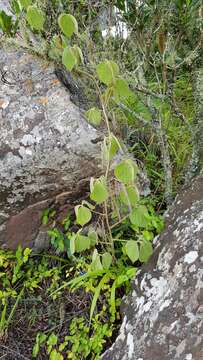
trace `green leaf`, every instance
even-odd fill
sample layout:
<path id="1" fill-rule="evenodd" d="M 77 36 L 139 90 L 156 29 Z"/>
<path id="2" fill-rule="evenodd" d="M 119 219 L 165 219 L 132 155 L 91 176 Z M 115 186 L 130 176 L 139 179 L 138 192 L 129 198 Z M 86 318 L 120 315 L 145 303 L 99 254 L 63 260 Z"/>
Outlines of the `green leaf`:
<path id="1" fill-rule="evenodd" d="M 16 258 L 18 261 L 18 263 L 22 264 L 22 253 L 23 251 L 21 245 L 19 245 L 17 249 L 15 254 Z"/>
<path id="2" fill-rule="evenodd" d="M 47 338 L 47 335 L 43 333 L 40 333 L 39 338 L 39 343 L 40 345 L 44 343 Z"/>
<path id="3" fill-rule="evenodd" d="M 77 63 L 83 63 L 84 61 L 83 55 L 81 50 L 78 46 L 74 45 L 72 48 L 72 49 L 77 60 Z"/>
<path id="4" fill-rule="evenodd" d="M 117 153 L 120 148 L 121 150 L 121 146 L 119 141 L 112 133 L 109 138 L 109 160 L 112 160 L 113 158 Z"/>
<path id="5" fill-rule="evenodd" d="M 12 12 L 14 12 L 17 17 L 19 16 L 22 10 L 22 6 L 20 2 L 17 0 L 12 0 L 11 4 L 11 8 Z"/>
<path id="6" fill-rule="evenodd" d="M 116 310 L 116 293 L 115 295 L 116 289 L 116 279 L 113 283 L 113 284 L 111 288 L 110 304 L 110 311 L 113 317 L 114 318 L 115 318 Z"/>
<path id="7" fill-rule="evenodd" d="M 92 214 L 89 208 L 86 207 L 82 205 L 79 205 L 75 206 L 75 208 L 76 220 L 79 225 L 83 226 L 88 223 L 91 219 L 92 218 Z"/>
<path id="8" fill-rule="evenodd" d="M 147 241 L 143 241 L 141 244 L 140 249 L 139 260 L 142 262 L 147 262 L 150 257 L 151 256 L 153 252 L 153 248 L 151 242 Z"/>
<path id="9" fill-rule="evenodd" d="M 104 138 L 103 145 L 103 156 L 106 162 L 107 161 L 111 161 L 117 153 L 119 149 L 122 149 L 121 145 L 118 139 L 112 134 L 108 135 L 110 136 Z"/>
<path id="10" fill-rule="evenodd" d="M 72 48 L 71 47 L 67 47 L 63 50 L 62 61 L 63 65 L 68 69 L 66 70 L 72 71 L 72 70 L 77 63 L 77 59 Z"/>
<path id="11" fill-rule="evenodd" d="M 130 96 L 131 94 L 128 84 L 126 80 L 119 78 L 121 79 L 117 79 L 114 85 L 114 95 L 119 98 L 126 98 Z"/>
<path id="12" fill-rule="evenodd" d="M 127 185 L 129 186 L 125 186 L 125 190 L 122 190 L 119 195 L 120 199 L 125 205 L 129 205 L 129 203 L 132 207 L 136 206 L 139 200 L 139 193 L 137 187 L 132 185 Z"/>
<path id="13" fill-rule="evenodd" d="M 93 183 L 90 196 L 91 200 L 95 201 L 98 204 L 100 204 L 107 200 L 109 195 L 107 187 L 103 178 L 99 178 L 99 179 L 93 181 Z"/>
<path id="14" fill-rule="evenodd" d="M 54 229 L 48 230 L 48 233 L 51 238 L 51 244 L 56 248 L 57 252 L 63 252 L 64 250 L 64 245 L 65 247 L 64 240 L 64 234 L 56 228 L 52 228 Z"/>
<path id="15" fill-rule="evenodd" d="M 70 238 L 70 247 L 69 251 L 70 249 L 70 253 L 72 256 L 75 252 L 75 243 L 76 235 L 77 234 L 73 233 Z"/>
<path id="16" fill-rule="evenodd" d="M 47 344 L 53 346 L 57 344 L 58 338 L 53 332 L 49 337 L 47 341 Z"/>
<path id="17" fill-rule="evenodd" d="M 20 2 L 21 6 L 25 9 L 27 9 L 30 4 L 31 4 L 31 0 L 20 0 Z"/>
<path id="18" fill-rule="evenodd" d="M 32 6 L 28 6 L 27 10 L 27 14 L 26 18 L 29 24 L 33 29 L 38 30 L 43 30 L 45 19 L 44 13 L 39 9 L 35 6 L 34 5 Z"/>
<path id="19" fill-rule="evenodd" d="M 58 353 L 56 349 L 55 349 L 51 351 L 50 356 L 50 360 L 63 360 L 64 358 L 59 352 Z"/>
<path id="20" fill-rule="evenodd" d="M 100 260 L 100 255 L 98 253 L 97 249 L 94 249 L 92 257 L 91 270 L 92 271 L 99 271 L 103 270 L 103 267 Z"/>
<path id="21" fill-rule="evenodd" d="M 95 126 L 99 126 L 101 124 L 102 118 L 102 113 L 100 109 L 94 107 L 92 108 L 85 113 L 85 116 L 88 122 L 93 125 Z"/>
<path id="22" fill-rule="evenodd" d="M 32 357 L 35 358 L 36 358 L 39 353 L 40 348 L 39 343 L 36 343 L 33 348 L 32 351 Z"/>
<path id="23" fill-rule="evenodd" d="M 28 260 L 30 253 L 31 255 L 32 250 L 29 248 L 25 248 L 23 252 L 23 261 L 25 264 Z"/>
<path id="24" fill-rule="evenodd" d="M 105 60 L 105 61 L 97 65 L 96 70 L 98 77 L 100 81 L 107 85 L 110 85 L 114 83 L 119 73 L 119 69 L 118 65 L 114 62 L 113 61 Z"/>
<path id="25" fill-rule="evenodd" d="M 75 241 L 75 251 L 77 252 L 81 252 L 86 250 L 90 248 L 91 244 L 91 242 L 89 238 L 89 237 L 82 235 L 79 234 L 81 233 L 77 233 Z"/>
<path id="26" fill-rule="evenodd" d="M 145 229 L 142 233 L 144 239 L 148 241 L 152 241 L 154 237 L 154 236 L 153 232 L 151 232 L 146 230 Z"/>
<path id="27" fill-rule="evenodd" d="M 137 271 L 137 268 L 133 267 L 134 268 L 128 268 L 126 272 L 126 276 L 127 275 L 129 279 L 133 279 L 134 278 Z"/>
<path id="28" fill-rule="evenodd" d="M 90 313 L 90 321 L 91 321 L 96 305 L 98 299 L 102 288 L 109 278 L 109 274 L 105 274 L 99 283 L 95 290 L 94 296 L 91 304 Z"/>
<path id="29" fill-rule="evenodd" d="M 89 229 L 88 233 L 88 237 L 90 240 L 91 246 L 95 246 L 97 244 L 98 240 L 98 236 L 97 232 L 93 229 Z"/>
<path id="30" fill-rule="evenodd" d="M 125 274 L 121 274 L 123 275 L 119 275 L 116 279 L 116 287 L 118 287 L 122 286 L 125 282 L 129 280 L 127 275 Z"/>
<path id="31" fill-rule="evenodd" d="M 149 214 L 147 209 L 144 205 L 140 205 L 132 210 L 131 214 L 129 216 L 131 223 L 136 226 L 139 227 L 147 228 L 148 226 L 151 222 Z"/>
<path id="32" fill-rule="evenodd" d="M 133 263 L 139 259 L 139 250 L 137 242 L 134 240 L 130 240 L 126 242 L 125 249 L 126 253 L 129 258 Z"/>
<path id="33" fill-rule="evenodd" d="M 108 270 L 110 267 L 112 263 L 112 255 L 109 253 L 107 252 L 103 254 L 102 257 L 102 262 L 103 268 Z"/>
<path id="34" fill-rule="evenodd" d="M 63 13 L 63 14 L 60 15 L 58 19 L 58 23 L 60 27 L 60 28 L 65 35 L 69 38 L 74 34 L 72 33 L 78 34 L 78 25 L 77 21 L 74 16 L 71 16 L 73 15 Z"/>
<path id="35" fill-rule="evenodd" d="M 129 159 L 123 161 L 116 166 L 114 170 L 114 173 L 117 179 L 118 180 L 123 183 L 126 184 L 131 184 L 134 182 L 135 178 L 135 169 L 134 164 L 131 159 Z"/>
<path id="36" fill-rule="evenodd" d="M 0 11 L 0 29 L 7 34 L 11 34 L 12 30 L 12 16 L 7 15 L 5 11 L 1 10 L 3 11 Z"/>

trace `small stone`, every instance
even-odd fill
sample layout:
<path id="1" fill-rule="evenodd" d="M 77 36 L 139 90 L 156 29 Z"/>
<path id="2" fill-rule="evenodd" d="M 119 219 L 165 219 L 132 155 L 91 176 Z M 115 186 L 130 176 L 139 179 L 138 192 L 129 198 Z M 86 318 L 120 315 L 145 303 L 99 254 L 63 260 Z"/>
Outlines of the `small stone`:
<path id="1" fill-rule="evenodd" d="M 190 264 L 192 263 L 196 260 L 198 256 L 198 252 L 196 251 L 190 251 L 190 252 L 186 254 L 184 258 L 184 262 L 188 263 L 186 264 Z"/>
<path id="2" fill-rule="evenodd" d="M 5 109 L 7 108 L 9 104 L 9 100 L 5 99 L 1 99 L 0 97 L 0 108 L 4 110 Z"/>

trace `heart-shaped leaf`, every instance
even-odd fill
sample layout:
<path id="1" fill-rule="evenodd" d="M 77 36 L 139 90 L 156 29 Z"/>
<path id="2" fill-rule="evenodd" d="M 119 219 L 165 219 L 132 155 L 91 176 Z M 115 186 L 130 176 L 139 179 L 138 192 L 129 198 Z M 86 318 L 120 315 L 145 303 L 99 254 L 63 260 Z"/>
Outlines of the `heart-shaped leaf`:
<path id="1" fill-rule="evenodd" d="M 127 241 L 127 242 L 125 246 L 125 251 L 127 255 L 132 262 L 133 263 L 139 259 L 139 250 L 137 242 L 134 240 L 131 240 Z"/>
<path id="2" fill-rule="evenodd" d="M 124 187 L 126 188 L 120 192 L 119 197 L 120 195 L 120 199 L 125 205 L 129 205 L 129 203 L 132 207 L 136 206 L 139 200 L 139 193 L 137 187 L 133 185 L 129 185 Z"/>
<path id="3" fill-rule="evenodd" d="M 151 255 L 152 255 L 153 251 L 152 245 L 151 242 L 147 241 L 143 241 L 140 247 L 139 261 L 140 260 L 142 262 L 147 262 Z"/>
<path id="4" fill-rule="evenodd" d="M 92 108 L 85 113 L 85 116 L 88 122 L 93 125 L 95 126 L 99 126 L 101 124 L 102 116 L 101 110 L 97 108 L 94 107 Z"/>
<path id="5" fill-rule="evenodd" d="M 132 224 L 138 227 L 147 228 L 151 221 L 150 218 L 147 208 L 144 205 L 140 205 L 132 210 L 131 214 L 129 216 L 130 220 Z"/>
<path id="6" fill-rule="evenodd" d="M 86 207 L 81 205 L 77 205 L 79 206 L 75 206 L 76 220 L 79 225 L 83 226 L 88 223 L 91 219 L 92 218 L 92 214 L 89 208 Z"/>
<path id="7" fill-rule="evenodd" d="M 35 6 L 34 5 L 32 6 L 28 6 L 27 10 L 27 14 L 26 18 L 29 24 L 33 29 L 38 30 L 43 30 L 45 19 L 44 13 L 39 9 Z"/>
<path id="8" fill-rule="evenodd" d="M 127 81 L 121 78 L 120 78 L 118 79 L 117 79 L 114 85 L 114 94 L 116 98 L 120 99 L 121 98 L 125 98 L 123 99 L 130 97 L 131 93 L 131 92 L 128 85 Z"/>
<path id="9" fill-rule="evenodd" d="M 110 267 L 112 263 L 112 255 L 109 253 L 107 252 L 103 254 L 102 257 L 102 262 L 103 268 L 108 270 Z"/>
<path id="10" fill-rule="evenodd" d="M 89 237 L 82 235 L 79 233 L 77 233 L 75 241 L 75 250 L 76 252 L 80 252 L 90 249 L 91 243 Z"/>
<path id="11" fill-rule="evenodd" d="M 105 60 L 105 61 L 97 65 L 96 70 L 98 77 L 100 81 L 107 85 L 110 85 L 114 83 L 119 73 L 119 69 L 118 65 L 114 62 L 113 61 Z"/>
<path id="12" fill-rule="evenodd" d="M 116 178 L 121 182 L 125 184 L 131 184 L 134 182 L 135 178 L 135 169 L 134 164 L 131 159 L 127 159 L 118 164 L 115 168 L 114 171 Z"/>
<path id="13" fill-rule="evenodd" d="M 67 69 L 67 70 L 72 71 L 72 70 L 77 63 L 77 59 L 74 53 L 74 52 L 71 47 L 66 47 L 63 52 L 62 58 L 62 62 Z"/>
<path id="14" fill-rule="evenodd" d="M 72 14 L 66 14 L 64 13 L 60 15 L 58 19 L 58 23 L 63 33 L 69 38 L 74 34 L 72 33 L 78 34 L 78 25 L 77 21 L 74 16 L 70 15 Z"/>
<path id="15" fill-rule="evenodd" d="M 107 200 L 109 195 L 108 192 L 108 190 L 104 180 L 101 178 L 98 179 L 93 181 L 93 183 L 91 187 L 92 188 L 91 191 L 90 198 L 98 204 L 100 204 Z"/>

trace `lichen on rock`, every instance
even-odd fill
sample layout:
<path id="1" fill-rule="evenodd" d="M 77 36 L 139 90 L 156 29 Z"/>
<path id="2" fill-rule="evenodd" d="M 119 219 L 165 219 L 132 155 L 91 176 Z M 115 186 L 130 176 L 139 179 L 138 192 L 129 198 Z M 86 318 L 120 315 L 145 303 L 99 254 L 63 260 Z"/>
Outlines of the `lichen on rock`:
<path id="1" fill-rule="evenodd" d="M 103 354 L 102 360 L 184 360 L 188 359 L 199 360 L 203 357 L 203 337 L 202 332 L 203 328 L 202 286 L 202 274 L 201 265 L 203 257 L 202 249 L 203 231 L 203 176 L 199 176 L 194 182 L 177 197 L 173 205 L 167 213 L 166 220 L 166 229 L 157 239 L 154 253 L 148 263 L 139 272 L 133 283 L 133 291 L 127 298 L 123 307 L 124 318 L 119 335 L 112 347 Z"/>
<path id="2" fill-rule="evenodd" d="M 32 246 L 39 229 L 42 208 L 50 205 L 60 193 L 66 193 L 65 202 L 73 207 L 75 201 L 79 199 L 81 193 L 85 194 L 85 182 L 87 190 L 90 176 L 99 174 L 100 152 L 101 132 L 90 126 L 83 117 L 79 108 L 72 103 L 69 93 L 55 76 L 53 65 L 23 51 L 9 48 L 4 46 L 0 51 L 0 66 L 2 74 L 0 90 L 0 123 L 1 127 L 0 140 L 0 245 L 14 247 L 19 243 Z"/>

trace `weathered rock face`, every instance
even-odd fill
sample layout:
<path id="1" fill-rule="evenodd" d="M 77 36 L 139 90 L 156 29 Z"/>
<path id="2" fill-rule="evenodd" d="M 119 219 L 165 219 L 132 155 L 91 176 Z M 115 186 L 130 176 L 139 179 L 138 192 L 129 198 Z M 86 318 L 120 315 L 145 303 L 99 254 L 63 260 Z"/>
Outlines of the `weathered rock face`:
<path id="1" fill-rule="evenodd" d="M 8 0 L 0 0 L 0 10 L 2 10 L 6 12 L 8 14 L 12 13 L 10 11 L 10 5 Z"/>
<path id="2" fill-rule="evenodd" d="M 78 108 L 71 102 L 69 94 L 55 76 L 53 67 L 38 58 L 28 54 L 21 50 L 1 48 L 0 53 L 0 148 L 0 246 L 16 247 L 19 242 L 31 246 L 38 233 L 40 222 L 41 210 L 55 203 L 59 203 L 61 207 L 73 206 L 75 200 L 84 195 L 85 188 L 90 176 L 97 174 L 99 170 L 98 166 L 99 162 L 101 134 L 87 123 L 82 116 Z"/>
<path id="3" fill-rule="evenodd" d="M 202 250 L 203 230 L 203 175 L 195 180 L 191 187 L 178 196 L 173 206 L 168 213 L 166 223 L 166 230 L 156 239 L 156 249 L 148 264 L 142 268 L 133 284 L 134 289 L 132 293 L 127 299 L 124 306 L 124 317 L 119 336 L 113 346 L 102 356 L 102 360 L 199 360 L 203 358 L 203 308 L 201 304 L 202 278 L 202 272 L 200 268 L 200 262 L 203 258 Z"/>

